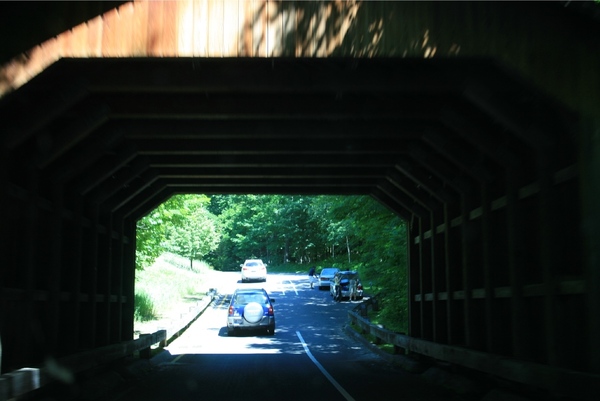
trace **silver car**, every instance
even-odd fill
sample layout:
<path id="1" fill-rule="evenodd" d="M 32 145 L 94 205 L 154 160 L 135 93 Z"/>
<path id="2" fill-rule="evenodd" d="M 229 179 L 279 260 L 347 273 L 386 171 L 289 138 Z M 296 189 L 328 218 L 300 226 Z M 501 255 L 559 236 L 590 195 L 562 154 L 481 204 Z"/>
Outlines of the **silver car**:
<path id="1" fill-rule="evenodd" d="M 261 259 L 249 259 L 244 262 L 244 264 L 240 265 L 241 269 L 241 279 L 243 283 L 253 280 L 254 281 L 261 281 L 266 282 L 267 278 L 267 271 L 266 266 Z"/>
<path id="2" fill-rule="evenodd" d="M 338 268 L 323 268 L 320 273 L 319 276 L 318 281 L 318 285 L 319 289 L 322 289 L 329 288 L 331 283 L 332 283 L 334 276 L 339 270 Z"/>

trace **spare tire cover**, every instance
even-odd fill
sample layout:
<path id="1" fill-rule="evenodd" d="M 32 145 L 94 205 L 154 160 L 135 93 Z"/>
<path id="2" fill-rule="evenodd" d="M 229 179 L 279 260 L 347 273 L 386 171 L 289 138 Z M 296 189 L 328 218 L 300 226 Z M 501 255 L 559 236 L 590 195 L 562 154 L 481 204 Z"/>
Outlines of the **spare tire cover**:
<path id="1" fill-rule="evenodd" d="M 259 303 L 255 302 L 250 302 L 245 306 L 244 311 L 244 318 L 247 322 L 251 323 L 255 323 L 259 322 L 262 318 L 264 313 L 263 308 Z"/>

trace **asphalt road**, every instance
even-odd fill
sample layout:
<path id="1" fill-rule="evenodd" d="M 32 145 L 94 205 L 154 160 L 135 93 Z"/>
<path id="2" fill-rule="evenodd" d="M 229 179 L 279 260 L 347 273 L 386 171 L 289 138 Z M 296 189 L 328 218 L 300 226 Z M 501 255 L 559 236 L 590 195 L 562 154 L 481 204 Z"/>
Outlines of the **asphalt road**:
<path id="1" fill-rule="evenodd" d="M 361 344 L 344 334 L 343 327 L 347 320 L 347 311 L 357 304 L 348 302 L 334 303 L 328 292 L 310 288 L 307 277 L 302 275 L 270 275 L 266 283 L 239 283 L 239 273 L 222 274 L 223 281 L 217 286 L 220 296 L 185 333 L 175 340 L 161 353 L 152 359 L 152 371 L 146 371 L 120 388 L 108 398 L 112 400 L 143 401 L 230 400 L 344 400 L 448 400 L 453 398 L 447 392 L 426 383 L 419 377 L 390 364 Z M 237 287 L 264 287 L 275 300 L 276 328 L 274 337 L 258 332 L 232 337 L 227 336 L 226 323 L 227 306 L 231 293 Z"/>

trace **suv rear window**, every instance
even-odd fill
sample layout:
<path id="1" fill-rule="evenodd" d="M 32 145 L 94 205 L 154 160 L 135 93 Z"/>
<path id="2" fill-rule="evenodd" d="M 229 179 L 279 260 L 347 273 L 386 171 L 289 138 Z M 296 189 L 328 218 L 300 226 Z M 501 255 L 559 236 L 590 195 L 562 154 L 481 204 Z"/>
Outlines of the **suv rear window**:
<path id="1" fill-rule="evenodd" d="M 235 304 L 240 305 L 245 305 L 251 302 L 256 302 L 260 304 L 266 304 L 268 303 L 268 299 L 264 294 L 260 293 L 244 293 L 242 294 L 237 294 L 236 298 L 234 302 Z"/>

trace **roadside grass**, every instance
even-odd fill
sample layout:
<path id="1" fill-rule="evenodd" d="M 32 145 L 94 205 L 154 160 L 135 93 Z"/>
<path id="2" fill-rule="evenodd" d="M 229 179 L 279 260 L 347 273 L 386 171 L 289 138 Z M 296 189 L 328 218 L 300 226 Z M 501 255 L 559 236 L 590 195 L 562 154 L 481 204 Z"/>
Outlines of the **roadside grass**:
<path id="1" fill-rule="evenodd" d="M 394 345 L 381 342 L 377 343 L 376 337 L 368 333 L 362 333 L 360 327 L 352 322 L 349 327 L 370 343 L 378 348 L 378 349 L 391 355 L 394 355 L 395 351 Z"/>
<path id="2" fill-rule="evenodd" d="M 136 271 L 135 294 L 135 308 L 134 317 L 136 322 L 143 322 L 156 319 L 179 307 L 187 299 L 199 299 L 207 293 L 208 278 L 207 273 L 213 269 L 204 262 L 194 261 L 192 272 L 189 267 L 190 263 L 187 259 L 171 254 L 163 254 L 154 264 L 141 271 Z"/>
<path id="3" fill-rule="evenodd" d="M 152 300 L 150 296 L 144 291 L 140 291 L 135 293 L 135 303 L 134 320 L 140 322 L 144 322 L 153 320 L 157 318 L 157 314 L 156 309 Z"/>

